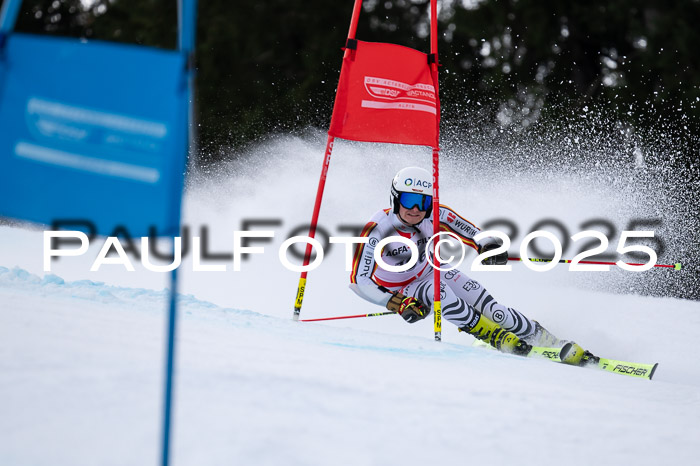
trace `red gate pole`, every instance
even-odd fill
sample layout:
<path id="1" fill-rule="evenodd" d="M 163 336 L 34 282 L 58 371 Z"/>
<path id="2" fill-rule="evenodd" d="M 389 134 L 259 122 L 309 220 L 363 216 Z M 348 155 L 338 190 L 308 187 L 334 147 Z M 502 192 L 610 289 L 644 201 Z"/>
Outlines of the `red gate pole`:
<path id="1" fill-rule="evenodd" d="M 351 22 L 348 35 L 348 39 L 353 39 L 355 38 L 358 21 L 362 5 L 362 0 L 355 0 L 355 2 L 351 19 Z M 346 57 L 348 53 L 348 50 L 346 50 Z"/>
<path id="2" fill-rule="evenodd" d="M 314 209 L 308 235 L 310 238 L 314 238 L 315 236 L 320 209 L 329 165 L 334 141 L 334 137 L 329 135 L 327 141 L 323 164 L 321 174 L 317 191 Z M 294 306 L 293 320 L 298 321 L 303 301 L 308 271 L 302 271 L 300 278 Z M 306 249 L 303 262 L 304 267 L 308 266 L 312 250 L 312 244 L 308 243 Z"/>
<path id="3" fill-rule="evenodd" d="M 440 277 L 440 271 L 438 268 L 441 264 L 438 258 L 438 248 L 436 245 L 438 239 L 437 235 L 439 231 L 439 147 L 433 148 L 433 224 L 434 226 L 433 235 L 434 240 L 432 245 L 434 261 L 433 267 L 434 295 L 433 307 L 434 313 L 434 333 L 435 341 L 441 341 L 441 324 L 442 317 L 441 310 Z"/>
<path id="4" fill-rule="evenodd" d="M 431 0 L 430 11 L 431 30 L 430 35 L 431 42 L 430 49 L 430 57 L 429 61 L 436 94 L 436 99 L 437 113 L 436 117 L 437 131 L 437 139 L 433 148 L 433 231 L 434 237 L 433 248 L 434 266 L 433 273 L 434 297 L 433 301 L 434 321 L 434 335 L 435 341 L 441 341 L 442 315 L 441 310 L 440 275 L 438 255 L 439 251 L 436 245 L 438 238 L 436 235 L 440 232 L 439 217 L 439 140 L 440 110 L 438 76 L 438 62 L 437 7 L 437 0 Z"/>
<path id="5" fill-rule="evenodd" d="M 308 236 L 313 239 L 315 236 L 322 199 L 335 137 L 329 134 L 328 137 L 321 174 L 319 181 L 313 213 Z M 308 271 L 302 271 L 299 282 L 294 306 L 293 319 L 298 322 L 303 301 L 307 278 Z M 348 35 L 348 39 L 354 39 L 355 37 L 359 16 L 362 6 L 362 0 L 355 0 Z M 303 262 L 304 267 L 308 266 L 312 250 L 312 245 L 308 243 L 306 249 Z M 351 49 L 345 48 L 344 59 L 351 51 Z"/>

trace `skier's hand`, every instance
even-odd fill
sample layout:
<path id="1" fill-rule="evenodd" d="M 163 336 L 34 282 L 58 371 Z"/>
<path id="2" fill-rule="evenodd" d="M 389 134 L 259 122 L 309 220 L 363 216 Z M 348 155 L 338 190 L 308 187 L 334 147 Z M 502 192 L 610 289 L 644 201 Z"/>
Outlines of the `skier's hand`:
<path id="1" fill-rule="evenodd" d="M 507 250 L 498 254 L 488 257 L 482 261 L 482 265 L 506 265 L 508 261 L 508 255 Z M 493 239 L 492 241 L 487 243 L 480 247 L 479 254 L 492 250 L 496 249 L 502 246 L 500 241 Z"/>
<path id="2" fill-rule="evenodd" d="M 398 292 L 394 292 L 386 306 L 388 310 L 399 313 L 408 323 L 413 323 L 423 319 L 428 315 L 429 311 L 427 307 L 422 302 L 415 298 L 411 297 L 407 297 Z"/>

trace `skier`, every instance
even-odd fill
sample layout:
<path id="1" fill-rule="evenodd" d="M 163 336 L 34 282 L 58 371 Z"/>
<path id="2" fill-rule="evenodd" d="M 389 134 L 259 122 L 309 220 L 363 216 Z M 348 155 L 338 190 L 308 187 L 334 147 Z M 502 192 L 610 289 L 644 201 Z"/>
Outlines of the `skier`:
<path id="1" fill-rule="evenodd" d="M 367 243 L 359 244 L 355 252 L 350 280 L 350 288 L 363 299 L 382 306 L 401 315 L 406 322 L 413 323 L 425 318 L 431 313 L 433 301 L 433 269 L 428 260 L 426 246 L 433 234 L 432 207 L 432 178 L 426 170 L 416 167 L 401 169 L 394 177 L 391 188 L 391 208 L 378 211 L 365 226 L 360 236 L 369 238 Z M 458 270 L 440 271 L 442 316 L 461 330 L 504 352 L 526 356 L 533 346 L 561 347 L 568 343 L 557 338 L 535 321 L 528 318 L 518 311 L 497 302 L 480 283 Z M 401 272 L 385 270 L 376 264 L 374 256 L 376 244 L 383 239 L 392 236 L 400 236 L 414 242 L 419 253 L 418 260 L 410 269 Z M 441 204 L 439 213 L 440 229 L 455 233 L 465 244 L 474 248 L 479 254 L 500 247 L 500 241 L 491 237 L 475 242 L 472 238 L 481 231 L 448 207 Z M 395 241 L 387 244 L 381 251 L 381 257 L 387 265 L 396 266 L 407 264 L 413 252 L 403 242 Z M 572 341 L 566 353 L 561 355 L 562 362 L 579 365 L 594 357 Z M 484 259 L 485 265 L 502 265 L 508 263 L 507 251 Z"/>

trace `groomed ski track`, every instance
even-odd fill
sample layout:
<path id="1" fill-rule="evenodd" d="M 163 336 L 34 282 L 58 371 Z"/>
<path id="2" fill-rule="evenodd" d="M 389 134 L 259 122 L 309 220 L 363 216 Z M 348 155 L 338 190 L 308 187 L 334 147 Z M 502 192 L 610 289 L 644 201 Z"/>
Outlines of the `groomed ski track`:
<path id="1" fill-rule="evenodd" d="M 334 464 L 450 464 L 465 460 L 505 464 L 517 457 L 520 464 L 690 464 L 695 456 L 695 441 L 700 435 L 700 381 L 691 360 L 673 357 L 684 349 L 692 354 L 692 339 L 671 323 L 659 330 L 661 335 L 676 334 L 675 345 L 650 335 L 627 337 L 628 344 L 645 340 L 646 352 L 662 362 L 653 382 L 500 354 L 450 342 L 438 344 L 425 337 L 391 334 L 343 326 L 302 323 L 243 310 L 221 308 L 186 295 L 181 297 L 174 445 L 175 463 L 185 465 L 230 463 L 319 465 Z M 164 292 L 111 286 L 88 281 L 64 282 L 54 275 L 42 279 L 23 270 L 0 268 L 0 298 L 4 304 L 0 317 L 3 416 L 0 421 L 0 454 L 3 464 L 149 464 L 157 460 L 165 300 Z M 655 306 L 673 306 L 697 314 L 697 306 L 670 299 L 646 298 Z"/>

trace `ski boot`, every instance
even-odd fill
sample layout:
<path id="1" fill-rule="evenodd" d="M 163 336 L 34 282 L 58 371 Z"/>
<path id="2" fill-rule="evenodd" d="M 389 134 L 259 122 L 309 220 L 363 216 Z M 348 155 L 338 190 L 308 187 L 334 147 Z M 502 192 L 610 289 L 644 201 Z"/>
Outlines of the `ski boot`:
<path id="1" fill-rule="evenodd" d="M 524 338 L 528 343 L 534 346 L 557 348 L 561 348 L 567 341 L 560 340 L 543 327 L 536 321 L 532 321 L 535 325 L 535 329 L 532 335 Z"/>
<path id="2" fill-rule="evenodd" d="M 584 355 L 585 351 L 579 345 L 574 342 L 566 342 L 561 349 L 560 354 L 560 359 L 563 364 L 566 364 L 578 366 L 582 365 Z"/>
<path id="3" fill-rule="evenodd" d="M 458 330 L 466 332 L 478 339 L 486 342 L 493 347 L 503 352 L 523 356 L 527 356 L 533 346 L 523 340 L 519 339 L 515 334 L 504 329 L 483 315 L 480 315 L 478 320 L 470 329 L 469 325 Z"/>
<path id="4" fill-rule="evenodd" d="M 579 366 L 597 365 L 600 359 L 600 358 L 594 355 L 590 352 L 584 349 L 574 342 L 566 342 L 560 352 L 560 359 L 562 363 Z"/>

